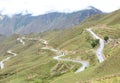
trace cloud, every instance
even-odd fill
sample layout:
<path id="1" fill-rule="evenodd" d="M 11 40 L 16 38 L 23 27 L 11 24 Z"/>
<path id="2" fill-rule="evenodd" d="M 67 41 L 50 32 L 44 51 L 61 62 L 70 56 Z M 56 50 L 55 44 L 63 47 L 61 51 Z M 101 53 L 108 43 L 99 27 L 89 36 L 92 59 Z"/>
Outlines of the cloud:
<path id="1" fill-rule="evenodd" d="M 75 11 L 86 8 L 87 6 L 91 5 L 99 9 L 100 9 L 105 12 L 110 12 L 115 10 L 119 8 L 120 8 L 120 0 L 0 0 L 0 12 L 2 12 L 2 14 L 6 14 L 11 15 L 18 13 L 21 13 L 22 11 L 23 14 L 28 13 L 32 13 L 34 15 L 44 14 L 45 13 L 51 11 L 68 12 L 70 12 Z"/>

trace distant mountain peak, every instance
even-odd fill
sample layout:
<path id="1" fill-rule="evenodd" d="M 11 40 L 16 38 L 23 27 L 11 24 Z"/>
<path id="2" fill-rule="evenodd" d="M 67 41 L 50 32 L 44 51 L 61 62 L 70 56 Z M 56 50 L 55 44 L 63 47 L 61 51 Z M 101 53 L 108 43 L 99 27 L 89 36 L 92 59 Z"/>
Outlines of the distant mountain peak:
<path id="1" fill-rule="evenodd" d="M 84 9 L 86 10 L 90 10 L 91 11 L 92 10 L 96 12 L 103 13 L 102 11 L 92 6 L 88 6 L 88 7 Z"/>
<path id="2" fill-rule="evenodd" d="M 88 6 L 87 8 L 84 8 L 90 10 L 91 9 L 95 9 L 96 11 L 96 8 L 92 6 Z"/>

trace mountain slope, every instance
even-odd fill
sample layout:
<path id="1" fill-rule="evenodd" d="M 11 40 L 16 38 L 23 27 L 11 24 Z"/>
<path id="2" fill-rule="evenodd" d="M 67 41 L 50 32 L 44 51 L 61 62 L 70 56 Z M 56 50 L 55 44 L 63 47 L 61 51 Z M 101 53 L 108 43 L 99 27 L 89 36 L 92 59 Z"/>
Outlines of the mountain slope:
<path id="1" fill-rule="evenodd" d="M 18 35 L 14 35 L 11 37 L 5 40 L 1 43 L 0 44 L 1 55 L 1 60 L 7 56 L 10 56 L 5 52 L 10 49 L 14 50 L 18 55 L 11 60 L 5 63 L 6 64 L 6 68 L 4 70 L 0 70 L 0 81 L 4 83 L 4 82 L 11 83 L 31 82 L 46 83 L 48 82 L 53 83 L 84 83 L 85 81 L 89 81 L 90 83 L 94 83 L 94 80 L 96 80 L 96 78 L 100 78 L 111 75 L 119 74 L 120 72 L 120 68 L 119 64 L 120 60 L 120 51 L 119 53 L 120 47 L 120 25 L 120 21 L 118 21 L 117 16 L 119 19 L 119 10 L 110 14 L 102 15 L 96 15 L 91 17 L 87 19 L 79 25 L 75 27 L 67 29 L 59 30 L 52 30 L 37 34 L 37 33 L 30 34 L 26 35 L 24 35 L 25 37 L 34 38 L 41 38 L 45 39 L 49 42 L 49 46 L 53 47 L 59 50 L 63 51 L 68 55 L 63 57 L 64 58 L 80 60 L 85 60 L 90 62 L 90 66 L 84 71 L 77 74 L 73 73 L 75 72 L 79 65 L 78 64 L 61 61 L 56 61 L 51 58 L 57 55 L 48 50 L 42 50 L 41 48 L 45 46 L 38 41 L 33 40 L 35 41 L 23 40 L 27 43 L 24 45 L 22 45 L 18 42 L 15 40 L 20 36 Z M 94 40 L 91 34 L 86 31 L 86 28 L 92 28 L 93 31 L 100 37 L 104 39 L 105 36 L 107 36 L 111 39 L 106 43 L 104 50 L 104 52 L 106 59 L 103 63 L 99 63 L 95 54 L 94 51 L 98 48 L 99 44 L 94 48 L 92 48 L 91 44 Z M 51 76 L 51 72 L 56 74 L 53 76 Z"/>
<path id="2" fill-rule="evenodd" d="M 68 37 L 66 38 L 70 38 L 71 36 L 71 39 L 67 39 L 68 40 L 63 41 L 66 37 L 65 33 L 66 34 L 67 31 L 63 32 L 63 33 L 61 32 L 62 35 L 59 34 L 57 38 L 57 35 L 55 35 L 56 37 L 54 38 L 56 39 L 51 42 L 59 40 L 59 43 L 61 40 L 63 44 L 57 44 L 58 47 L 62 47 L 64 49 L 68 49 L 67 50 L 75 47 L 76 44 L 78 46 L 79 43 L 82 43 L 82 40 L 74 44 L 73 42 L 77 42 L 73 40 L 75 36 L 72 35 L 75 34 L 79 35 L 81 27 L 82 29 L 83 27 L 83 32 L 85 32 L 85 28 L 84 30 L 85 26 L 86 28 L 91 27 L 95 33 L 97 33 L 101 38 L 105 38 L 103 37 L 107 36 L 111 39 L 110 40 L 105 46 L 104 52 L 105 54 L 106 60 L 101 64 L 99 64 L 92 66 L 85 71 L 77 75 L 69 74 L 64 75 L 53 81 L 50 83 L 57 83 L 78 82 L 78 80 L 84 83 L 83 80 L 87 80 L 92 78 L 93 79 L 106 76 L 106 75 L 119 74 L 120 72 L 120 65 L 119 67 L 120 59 L 119 54 L 120 54 L 119 50 L 120 44 L 120 27 L 119 23 L 120 24 L 119 18 L 120 10 L 118 10 L 110 14 L 104 15 L 96 15 L 91 17 L 87 19 L 83 22 L 82 22 L 80 26 L 77 26 L 77 28 L 73 28 L 72 33 L 70 31 L 67 32 L 70 32 Z M 80 56 L 76 54 L 76 57 L 74 53 L 74 56 L 69 56 L 68 59 L 69 57 L 74 58 Z M 78 48 L 76 49 L 81 49 L 82 47 L 82 46 Z M 62 82 L 59 81 L 62 79 Z M 84 33 L 88 35 L 90 34 Z M 52 43 L 55 44 L 55 43 L 56 42 Z M 119 78 L 118 81 L 120 80 Z"/>
<path id="3" fill-rule="evenodd" d="M 24 34 L 28 33 L 37 32 L 41 32 L 51 29 L 51 30 L 54 29 L 60 29 L 69 28 L 79 24 L 82 21 L 86 18 L 95 14 L 102 14 L 103 12 L 93 7 L 89 7 L 91 8 L 87 9 L 71 13 L 63 13 L 55 12 L 42 15 L 36 16 L 31 16 L 30 14 L 26 15 L 17 14 L 10 18 L 6 16 L 3 16 L 3 19 L 0 20 L 0 30 L 1 28 L 0 32 L 1 34 L 5 34 L 9 35 L 15 33 L 24 33 Z"/>

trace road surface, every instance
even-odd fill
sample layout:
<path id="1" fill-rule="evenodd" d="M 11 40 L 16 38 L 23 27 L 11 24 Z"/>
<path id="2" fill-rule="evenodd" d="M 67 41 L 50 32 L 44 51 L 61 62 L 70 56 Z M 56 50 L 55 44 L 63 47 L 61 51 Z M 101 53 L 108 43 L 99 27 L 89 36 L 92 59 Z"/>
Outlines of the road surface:
<path id="1" fill-rule="evenodd" d="M 103 52 L 104 46 L 104 40 L 97 36 L 91 29 L 87 29 L 87 31 L 91 33 L 95 39 L 99 39 L 100 46 L 99 47 L 96 51 L 96 54 L 98 59 L 100 63 L 104 61 L 105 59 Z"/>
<path id="2" fill-rule="evenodd" d="M 4 62 L 9 60 L 11 57 L 8 57 L 6 58 L 1 61 L 0 62 L 0 68 L 3 69 L 4 67 Z M 7 53 L 12 54 L 14 56 L 18 55 L 17 54 L 12 52 L 11 50 L 8 50 Z"/>

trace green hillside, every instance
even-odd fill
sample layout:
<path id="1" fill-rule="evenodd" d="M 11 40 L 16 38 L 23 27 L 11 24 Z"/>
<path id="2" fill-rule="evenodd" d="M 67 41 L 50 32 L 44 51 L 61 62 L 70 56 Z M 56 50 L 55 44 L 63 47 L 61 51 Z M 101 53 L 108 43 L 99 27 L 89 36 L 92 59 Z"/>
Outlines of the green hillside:
<path id="1" fill-rule="evenodd" d="M 85 20 L 79 25 L 75 27 L 69 29 L 59 30 L 52 30 L 37 34 L 37 33 L 25 35 L 24 36 L 28 38 L 38 38 L 40 37 L 48 41 L 48 46 L 50 46 L 63 51 L 68 55 L 63 57 L 63 58 L 67 58 L 77 60 L 83 60 L 88 61 L 90 62 L 90 66 L 82 72 L 75 74 L 74 72 L 82 65 L 80 64 L 71 62 L 59 61 L 54 60 L 53 57 L 57 55 L 53 52 L 49 50 L 46 50 L 40 49 L 46 45 L 44 45 L 38 41 L 35 41 L 25 40 L 25 45 L 23 45 L 15 39 L 19 38 L 17 37 L 21 37 L 24 35 L 14 35 L 5 39 L 4 41 L 0 43 L 0 51 L 1 55 L 0 60 L 13 55 L 7 54 L 7 50 L 11 49 L 13 52 L 17 53 L 17 57 L 13 57 L 9 60 L 5 62 L 5 68 L 1 70 L 0 71 L 0 83 L 83 83 L 87 82 L 94 83 L 108 83 L 111 79 L 114 82 L 119 83 L 120 77 L 119 79 L 119 75 L 115 77 L 111 77 L 110 79 L 105 79 L 101 81 L 97 80 L 106 76 L 117 75 L 115 74 L 120 74 L 120 51 L 119 53 L 120 47 L 120 23 L 119 18 L 120 10 L 118 10 L 114 12 L 109 14 L 100 15 L 96 15 L 89 18 Z M 103 63 L 98 63 L 98 61 L 94 51 L 98 48 L 99 44 L 94 48 L 90 45 L 94 40 L 90 33 L 86 31 L 86 28 L 92 28 L 93 31 L 102 38 L 104 39 L 105 35 L 109 37 L 108 43 L 107 41 L 105 44 L 104 52 L 106 59 Z"/>
<path id="2" fill-rule="evenodd" d="M 120 73 L 120 64 L 119 66 L 120 58 L 120 51 L 119 53 L 120 42 L 119 37 L 120 39 L 120 27 L 119 25 L 120 21 L 116 21 L 118 20 L 115 18 L 119 18 L 119 14 L 120 10 L 116 11 L 110 14 L 104 15 L 94 16 L 87 19 L 79 26 L 77 27 L 79 28 L 76 28 L 80 30 L 83 26 L 83 28 L 87 28 L 84 26 L 89 26 L 89 27 L 93 28 L 93 31 L 98 34 L 101 38 L 105 38 L 103 37 L 108 36 L 110 39 L 109 44 L 108 42 L 105 46 L 104 53 L 106 57 L 105 63 L 104 61 L 102 64 L 97 64 L 96 66 L 92 66 L 88 68 L 88 72 L 87 70 L 77 75 L 69 74 L 71 75 L 67 74 L 69 75 L 64 75 L 60 77 L 54 81 L 51 82 L 53 83 L 57 83 L 76 82 L 79 80 L 90 80 L 92 76 L 92 79 L 101 77 L 107 75 L 115 74 Z M 69 46 L 68 49 L 69 50 L 71 45 L 75 44 L 74 43 L 70 43 L 70 40 L 69 43 L 65 43 L 58 47 L 62 47 L 66 49 L 67 49 L 67 45 Z M 74 58 L 78 56 L 76 53 L 76 56 L 69 56 L 73 58 Z M 84 49 L 82 48 L 84 46 L 82 46 L 78 49 Z M 88 35 L 86 32 L 85 34 L 88 36 Z M 62 79 L 64 81 L 59 81 Z M 87 22 L 89 21 L 91 20 L 91 22 Z M 78 30 L 75 31 L 79 32 L 78 31 Z M 64 40 L 64 35 L 63 38 Z M 77 41 L 72 41 L 75 42 Z M 78 46 L 77 43 L 76 45 Z M 84 37 L 83 35 L 82 37 Z M 81 41 L 79 42 L 81 43 Z M 119 78 L 118 80 L 120 80 Z M 85 24 L 86 22 L 86 25 Z M 76 32 L 75 33 L 76 35 Z M 82 39 L 83 41 L 83 38 Z M 83 45 L 85 44 L 82 44 Z M 63 47 L 64 46 L 66 47 Z"/>

